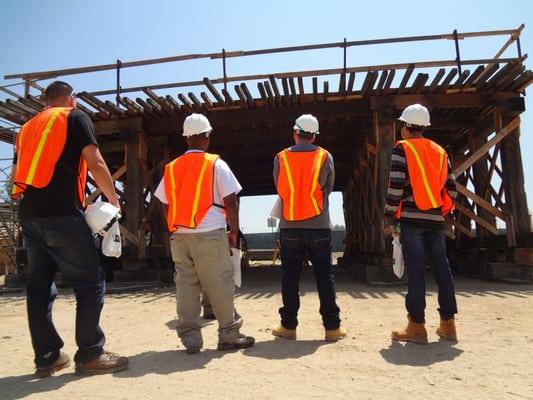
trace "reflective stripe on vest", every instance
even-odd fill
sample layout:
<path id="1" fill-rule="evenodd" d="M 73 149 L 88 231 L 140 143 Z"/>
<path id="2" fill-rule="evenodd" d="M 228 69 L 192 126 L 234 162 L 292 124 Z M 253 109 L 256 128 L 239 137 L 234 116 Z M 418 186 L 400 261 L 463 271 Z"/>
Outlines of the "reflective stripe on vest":
<path id="1" fill-rule="evenodd" d="M 21 128 L 16 141 L 17 163 L 13 181 L 12 198 L 17 200 L 26 189 L 28 185 L 38 189 L 48 186 L 54 174 L 56 166 L 65 146 L 67 134 L 68 117 L 73 108 L 65 107 L 52 107 L 44 110 L 36 115 Z M 87 167 L 85 162 L 81 156 L 77 173 L 78 177 L 77 189 L 79 201 L 82 205 L 85 197 L 85 190 Z"/>
<path id="2" fill-rule="evenodd" d="M 323 149 L 318 146 L 316 150 L 309 152 L 293 152 L 286 149 L 278 154 L 279 168 L 279 172 L 277 182 L 277 190 L 283 204 L 283 217 L 288 221 L 296 221 L 305 220 L 320 215 L 323 210 L 323 196 L 322 189 L 319 184 L 319 178 L 320 172 L 324 164 L 328 153 Z"/>
<path id="3" fill-rule="evenodd" d="M 421 210 L 426 210 L 440 208 L 443 216 L 453 209 L 453 201 L 448 194 L 444 186 L 446 182 L 448 174 L 448 165 L 446 151 L 429 139 L 417 139 L 404 140 L 397 142 L 403 146 L 405 154 L 409 179 L 411 185 L 413 197 L 417 207 Z M 401 214 L 401 201 L 395 216 L 400 219 Z"/>
<path id="4" fill-rule="evenodd" d="M 184 227 L 194 229 L 200 224 L 210 207 L 214 205 L 214 170 L 216 161 L 219 157 L 218 155 L 201 152 L 193 152 L 184 154 L 165 166 L 164 178 L 165 193 L 169 202 L 169 208 L 167 218 L 168 231 L 173 232 L 178 227 Z"/>

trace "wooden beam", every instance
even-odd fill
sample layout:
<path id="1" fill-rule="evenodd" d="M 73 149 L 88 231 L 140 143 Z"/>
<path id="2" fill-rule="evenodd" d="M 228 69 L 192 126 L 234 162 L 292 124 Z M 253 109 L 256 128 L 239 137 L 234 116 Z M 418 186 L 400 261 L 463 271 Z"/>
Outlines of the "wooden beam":
<path id="1" fill-rule="evenodd" d="M 520 123 L 520 117 L 516 117 L 504 127 L 490 140 L 478 149 L 471 155 L 459 165 L 453 167 L 453 173 L 457 176 L 465 171 L 477 161 L 481 158 L 486 155 L 487 151 L 496 144 L 500 142 L 518 127 Z"/>
<path id="2" fill-rule="evenodd" d="M 216 100 L 221 104 L 224 104 L 225 102 L 223 98 L 210 80 L 210 79 L 206 77 L 202 80 L 204 84 L 211 93 Z"/>

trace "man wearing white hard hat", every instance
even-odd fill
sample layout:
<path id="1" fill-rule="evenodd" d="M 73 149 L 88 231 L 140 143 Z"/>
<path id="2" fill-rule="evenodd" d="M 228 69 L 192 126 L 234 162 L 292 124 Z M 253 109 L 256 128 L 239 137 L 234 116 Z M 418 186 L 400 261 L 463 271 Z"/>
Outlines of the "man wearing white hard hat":
<path id="1" fill-rule="evenodd" d="M 28 257 L 27 304 L 29 325 L 35 356 L 36 374 L 40 377 L 46 377 L 68 366 L 70 362 L 68 355 L 62 352 L 63 342 L 54 325 L 52 318 L 52 309 L 57 292 L 54 280 L 57 269 L 69 280 L 76 296 L 76 342 L 78 349 L 74 358 L 77 372 L 87 374 L 98 374 L 115 372 L 128 368 L 128 359 L 104 350 L 105 336 L 99 324 L 104 301 L 105 286 L 104 273 L 91 231 L 83 216 L 87 171 L 91 171 L 94 181 L 117 211 L 120 207 L 110 173 L 98 148 L 93 124 L 88 116 L 76 108 L 76 96 L 72 87 L 66 82 L 54 81 L 45 89 L 45 96 L 47 107 L 24 125 L 17 136 L 16 154 L 13 175 L 13 199 L 21 198 L 19 206 L 19 217 Z"/>
<path id="2" fill-rule="evenodd" d="M 236 248 L 239 228 L 237 194 L 243 189 L 228 166 L 218 155 L 207 153 L 212 128 L 208 119 L 203 114 L 192 114 L 184 120 L 183 131 L 189 150 L 165 166 L 164 176 L 155 193 L 162 202 L 168 205 L 167 218 L 168 228 L 171 233 L 171 251 L 176 270 L 175 278 L 177 293 L 177 312 L 178 316 L 177 333 L 189 354 L 198 353 L 204 345 L 201 330 L 205 323 L 200 316 L 201 306 L 200 295 L 202 288 L 209 297 L 214 313 L 219 324 L 219 333 L 218 350 L 225 350 L 246 348 L 254 345 L 254 338 L 242 335 L 239 331 L 243 321 L 241 317 L 235 313 L 234 300 L 234 270 L 230 255 L 230 246 Z M 231 228 L 230 232 L 226 233 L 227 218 Z"/>
<path id="3" fill-rule="evenodd" d="M 402 140 L 396 143 L 392 153 L 389 186 L 386 201 L 385 215 L 389 231 L 394 231 L 394 227 L 399 221 L 400 229 L 400 238 L 405 265 L 408 276 L 408 291 L 405 302 L 408 314 L 408 323 L 406 328 L 392 331 L 392 339 L 423 344 L 428 343 L 428 336 L 425 327 L 425 267 L 426 255 L 431 264 L 438 287 L 438 295 L 440 322 L 436 332 L 439 337 L 450 340 L 458 340 L 454 319 L 457 309 L 452 273 L 447 259 L 444 229 L 444 219 L 446 214 L 453 210 L 453 200 L 457 195 L 455 180 L 446 152 L 441 146 L 423 136 L 424 131 L 430 124 L 430 114 L 426 107 L 419 104 L 415 104 L 406 108 L 400 115 Z"/>
<path id="4" fill-rule="evenodd" d="M 280 231 L 282 274 L 282 297 L 283 305 L 279 310 L 282 322 L 272 330 L 273 336 L 296 340 L 297 318 L 300 305 L 299 290 L 299 279 L 306 255 L 312 263 L 316 280 L 320 303 L 320 312 L 325 330 L 324 338 L 328 341 L 335 341 L 346 337 L 346 330 L 340 326 L 340 310 L 336 303 L 336 296 L 332 263 L 332 240 L 330 224 L 328 196 L 333 190 L 335 174 L 333 159 L 330 153 L 313 143 L 319 133 L 319 122 L 312 114 L 305 114 L 296 119 L 293 129 L 294 145 L 278 153 L 274 159 L 274 181 L 282 204 L 281 208 Z"/>

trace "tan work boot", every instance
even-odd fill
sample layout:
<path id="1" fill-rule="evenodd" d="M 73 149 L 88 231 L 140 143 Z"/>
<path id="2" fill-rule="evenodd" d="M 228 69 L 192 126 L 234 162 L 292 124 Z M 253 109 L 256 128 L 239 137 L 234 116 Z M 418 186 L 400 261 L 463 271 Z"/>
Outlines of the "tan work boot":
<path id="1" fill-rule="evenodd" d="M 118 354 L 105 351 L 94 359 L 84 363 L 77 363 L 75 371 L 77 374 L 94 375 L 112 373 L 121 371 L 127 369 L 129 365 L 129 361 L 127 357 L 119 356 Z"/>
<path id="2" fill-rule="evenodd" d="M 65 368 L 70 365 L 70 359 L 68 355 L 62 352 L 60 352 L 58 359 L 53 363 L 47 366 L 40 366 L 36 367 L 35 375 L 39 378 L 43 378 L 51 376 L 53 373 Z"/>
<path id="3" fill-rule="evenodd" d="M 272 335 L 278 337 L 284 338 L 290 340 L 296 340 L 297 336 L 296 333 L 296 329 L 288 329 L 282 326 L 283 325 L 279 325 L 272 329 Z"/>
<path id="4" fill-rule="evenodd" d="M 341 327 L 338 328 L 333 330 L 325 330 L 325 340 L 328 341 L 337 341 L 345 338 L 347 334 L 347 332 L 345 328 Z"/>
<path id="5" fill-rule="evenodd" d="M 439 337 L 443 339 L 453 341 L 457 341 L 457 334 L 454 319 L 445 320 L 441 319 L 440 321 L 440 325 L 437 329 L 436 332 Z"/>
<path id="6" fill-rule="evenodd" d="M 393 330 L 391 336 L 393 340 L 408 342 L 411 342 L 419 344 L 428 344 L 427 332 L 424 323 L 415 323 L 408 315 L 408 326 L 404 329 Z"/>

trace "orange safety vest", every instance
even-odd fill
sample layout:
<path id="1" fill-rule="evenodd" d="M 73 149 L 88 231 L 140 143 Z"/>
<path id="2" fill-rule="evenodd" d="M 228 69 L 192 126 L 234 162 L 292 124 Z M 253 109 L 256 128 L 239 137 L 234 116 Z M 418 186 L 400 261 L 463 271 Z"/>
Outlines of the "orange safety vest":
<path id="1" fill-rule="evenodd" d="M 59 159 L 62 154 L 66 142 L 68 117 L 73 108 L 66 107 L 53 107 L 43 110 L 23 125 L 16 139 L 17 162 L 11 197 L 16 200 L 24 193 L 28 186 L 40 189 L 47 187 L 52 178 Z M 78 168 L 78 199 L 81 205 L 84 205 L 86 181 L 87 177 L 87 164 L 81 156 Z"/>
<path id="2" fill-rule="evenodd" d="M 201 152 L 191 152 L 183 155 L 177 158 L 165 166 L 164 177 L 164 187 L 169 206 L 167 218 L 168 228 L 170 232 L 176 231 L 177 227 L 196 228 L 201 222 L 212 205 L 224 208 L 220 205 L 214 204 L 214 174 L 215 164 L 219 157 L 218 155 Z"/>
<path id="3" fill-rule="evenodd" d="M 448 158 L 445 150 L 433 141 L 423 138 L 403 140 L 397 142 L 403 146 L 406 157 L 410 183 L 412 188 L 414 201 L 420 210 L 426 210 L 440 208 L 443 216 L 454 209 L 453 201 L 446 191 L 445 186 L 448 174 Z M 401 202 L 395 214 L 395 218 L 399 219 L 401 215 Z"/>
<path id="4" fill-rule="evenodd" d="M 290 151 L 286 149 L 277 154 L 279 165 L 279 171 L 276 188 L 283 205 L 283 216 L 286 221 L 300 221 L 315 217 L 323 213 L 323 191 L 318 181 L 320 172 L 328 156 L 328 151 L 318 146 L 314 151 L 308 152 L 302 152 Z"/>

